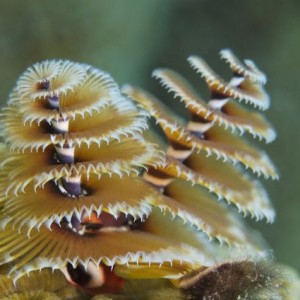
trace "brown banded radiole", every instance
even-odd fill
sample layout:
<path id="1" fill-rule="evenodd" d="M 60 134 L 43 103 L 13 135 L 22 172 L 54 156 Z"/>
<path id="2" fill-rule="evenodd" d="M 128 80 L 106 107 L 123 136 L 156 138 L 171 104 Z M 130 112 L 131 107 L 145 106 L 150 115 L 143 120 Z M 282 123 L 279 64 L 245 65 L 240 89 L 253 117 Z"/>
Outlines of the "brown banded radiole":
<path id="1" fill-rule="evenodd" d="M 247 138 L 253 136 L 270 143 L 276 137 L 275 131 L 262 114 L 252 108 L 264 110 L 270 106 L 269 97 L 263 87 L 267 78 L 251 60 L 239 61 L 230 50 L 226 49 L 219 53 L 233 72 L 232 78 L 225 82 L 199 56 L 188 57 L 189 64 L 206 82 L 212 96 L 207 101 L 177 72 L 167 69 L 157 69 L 152 74 L 166 89 L 183 103 L 190 116 L 189 121 L 183 121 L 154 96 L 139 88 L 129 85 L 120 88 L 108 73 L 88 65 L 64 60 L 50 60 L 34 64 L 20 76 L 1 115 L 2 142 L 1 146 L 0 195 L 0 266 L 7 266 L 8 274 L 14 281 L 31 272 L 43 269 L 61 270 L 70 282 L 83 288 L 101 292 L 119 292 L 126 282 L 141 279 L 169 280 L 175 287 L 186 288 L 186 282 L 194 282 L 191 273 L 202 279 L 217 263 L 221 264 L 245 254 L 257 261 L 264 249 L 257 235 L 247 228 L 239 214 L 252 216 L 258 220 L 265 218 L 269 222 L 274 221 L 275 213 L 264 187 L 254 176 L 259 175 L 274 179 L 278 177 L 276 169 L 267 154 L 250 143 Z M 155 134 L 155 128 L 149 128 L 148 117 L 154 118 L 162 134 Z"/>

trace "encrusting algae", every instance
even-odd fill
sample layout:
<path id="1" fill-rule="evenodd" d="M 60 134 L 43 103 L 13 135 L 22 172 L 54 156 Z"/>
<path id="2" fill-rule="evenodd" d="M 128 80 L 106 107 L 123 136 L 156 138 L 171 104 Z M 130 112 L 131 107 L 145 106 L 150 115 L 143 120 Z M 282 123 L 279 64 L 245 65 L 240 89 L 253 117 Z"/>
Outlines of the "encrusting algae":
<path id="1" fill-rule="evenodd" d="M 265 268 L 264 245 L 256 234 L 246 227 L 231 203 L 243 214 L 273 222 L 275 214 L 267 194 L 259 181 L 245 170 L 250 169 L 255 174 L 274 179 L 278 178 L 277 171 L 266 153 L 250 144 L 241 134 L 246 133 L 270 143 L 276 137 L 275 131 L 261 113 L 245 108 L 241 101 L 265 111 L 271 102 L 263 87 L 267 77 L 249 60 L 239 61 L 230 50 L 221 50 L 221 57 L 228 63 L 234 75 L 229 82 L 223 81 L 200 57 L 192 56 L 187 59 L 193 68 L 205 80 L 211 93 L 209 101 L 204 101 L 183 77 L 172 70 L 158 68 L 153 74 L 166 88 L 183 102 L 191 117 L 187 123 L 178 120 L 157 98 L 142 89 L 127 85 L 120 89 L 110 75 L 89 65 L 62 60 L 43 61 L 28 68 L 18 80 L 1 115 L 2 133 L 0 183 L 0 296 L 4 299 L 87 299 L 96 294 L 95 299 L 239 299 L 258 296 L 265 297 L 281 296 L 283 280 L 277 268 Z M 158 135 L 148 128 L 148 117 L 153 118 L 164 134 Z M 45 285 L 33 285 L 34 280 L 41 280 Z M 68 289 L 67 282 L 78 288 Z M 58 278 L 60 283 L 56 286 L 51 284 Z M 236 285 L 242 279 L 243 285 Z"/>

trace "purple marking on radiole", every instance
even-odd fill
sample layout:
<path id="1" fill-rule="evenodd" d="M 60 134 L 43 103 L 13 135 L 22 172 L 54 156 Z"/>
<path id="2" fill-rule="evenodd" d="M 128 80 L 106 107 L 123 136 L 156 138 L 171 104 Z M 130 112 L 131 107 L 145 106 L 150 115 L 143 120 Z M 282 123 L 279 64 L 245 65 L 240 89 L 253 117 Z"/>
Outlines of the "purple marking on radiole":
<path id="1" fill-rule="evenodd" d="M 74 230 L 79 231 L 81 226 L 80 221 L 75 215 L 75 213 L 72 217 L 70 222 L 73 229 L 76 229 Z"/>
<path id="2" fill-rule="evenodd" d="M 55 108 L 59 108 L 59 97 L 54 95 L 55 96 L 49 96 L 47 97 L 50 107 L 54 109 Z"/>
<path id="3" fill-rule="evenodd" d="M 55 148 L 57 153 L 57 157 L 61 163 L 67 163 L 69 164 L 74 163 L 74 156 L 75 148 L 73 147 L 62 147 L 56 146 Z"/>
<path id="4" fill-rule="evenodd" d="M 61 163 L 64 163 L 69 164 L 74 163 L 74 156 L 72 155 L 68 155 L 60 153 L 57 153 L 58 158 Z"/>
<path id="5" fill-rule="evenodd" d="M 189 132 L 193 135 L 199 139 L 205 139 L 205 136 L 203 132 L 199 131 L 190 130 Z"/>
<path id="6" fill-rule="evenodd" d="M 50 86 L 50 82 L 47 80 L 43 80 L 45 81 L 38 82 L 38 84 L 37 84 L 39 89 L 44 90 L 48 90 Z"/>
<path id="7" fill-rule="evenodd" d="M 65 119 L 61 119 L 57 121 L 52 119 L 51 124 L 54 130 L 58 133 L 67 133 L 69 130 L 69 120 L 67 119 L 63 120 Z"/>
<path id="8" fill-rule="evenodd" d="M 72 182 L 64 180 L 63 182 L 63 186 L 67 192 L 71 195 L 77 197 L 75 196 L 80 196 L 82 192 L 81 183 L 79 182 L 81 181 L 77 182 L 72 181 Z"/>

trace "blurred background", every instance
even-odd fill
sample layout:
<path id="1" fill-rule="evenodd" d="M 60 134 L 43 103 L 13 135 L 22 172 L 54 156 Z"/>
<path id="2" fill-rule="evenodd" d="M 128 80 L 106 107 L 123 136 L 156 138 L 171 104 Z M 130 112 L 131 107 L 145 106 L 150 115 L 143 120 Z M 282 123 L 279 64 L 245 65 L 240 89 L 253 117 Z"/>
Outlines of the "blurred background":
<path id="1" fill-rule="evenodd" d="M 141 86 L 162 97 L 170 106 L 176 104 L 170 97 L 166 98 L 158 84 L 151 76 L 152 69 L 161 66 L 167 66 L 179 71 L 194 82 L 199 82 L 187 64 L 186 57 L 191 54 L 201 55 L 222 75 L 228 75 L 227 67 L 218 58 L 219 49 L 230 47 L 241 58 L 252 58 L 268 76 L 267 89 L 272 98 L 272 107 L 266 114 L 278 131 L 278 139 L 270 145 L 263 145 L 279 168 L 281 176 L 280 182 L 265 182 L 277 211 L 277 219 L 274 224 L 254 223 L 255 227 L 260 229 L 275 252 L 278 261 L 292 265 L 300 270 L 300 240 L 299 236 L 300 214 L 300 138 L 300 84 L 299 80 L 300 58 L 300 20 L 299 15 L 300 1 L 284 0 L 243 0 L 125 0 L 66 0 L 62 1 L 44 0 L 0 0 L 0 88 L 1 106 L 5 104 L 7 96 L 21 72 L 31 64 L 41 60 L 55 58 L 65 58 L 94 65 L 111 73 L 120 84 L 128 82 Z M 204 83 L 200 90 L 202 95 L 206 97 L 207 93 Z M 174 109 L 178 112 L 182 107 L 177 105 Z"/>

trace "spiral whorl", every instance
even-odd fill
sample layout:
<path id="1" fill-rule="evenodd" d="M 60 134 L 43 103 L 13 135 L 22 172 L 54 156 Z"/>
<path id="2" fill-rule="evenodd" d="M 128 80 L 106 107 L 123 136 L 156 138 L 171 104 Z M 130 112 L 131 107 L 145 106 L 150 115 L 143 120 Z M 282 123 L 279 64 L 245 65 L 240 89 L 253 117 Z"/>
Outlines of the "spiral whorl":
<path id="1" fill-rule="evenodd" d="M 278 178 L 276 169 L 266 153 L 249 144 L 241 135 L 248 132 L 253 136 L 269 142 L 275 139 L 275 131 L 266 119 L 259 113 L 248 109 L 236 102 L 245 102 L 261 109 L 267 109 L 269 105 L 269 97 L 264 90 L 263 86 L 266 82 L 266 77 L 249 59 L 242 62 L 229 50 L 225 49 L 220 52 L 221 58 L 225 59 L 234 74 L 228 82 L 219 77 L 206 63 L 202 58 L 193 55 L 187 59 L 191 66 L 207 83 L 211 96 L 207 101 L 203 100 L 186 79 L 176 72 L 169 69 L 158 69 L 153 72 L 153 76 L 171 93 L 184 104 L 190 115 L 190 120 L 185 122 L 176 117 L 164 104 L 155 97 L 142 89 L 128 85 L 124 86 L 122 90 L 147 111 L 156 121 L 163 131 L 168 142 L 167 153 L 167 163 L 164 167 L 152 168 L 144 175 L 145 180 L 159 187 L 165 194 L 177 201 L 201 220 L 202 224 L 196 224 L 210 237 L 214 237 L 229 244 L 240 244 L 247 240 L 244 230 L 240 229 L 237 221 L 227 208 L 211 199 L 214 193 L 219 199 L 225 199 L 229 204 L 233 204 L 245 215 L 249 214 L 258 220 L 264 218 L 271 223 L 274 219 L 275 213 L 266 192 L 260 182 L 250 176 L 244 171 L 248 168 L 258 175 L 262 175 L 266 178 Z M 157 143 L 164 144 L 157 136 L 152 139 Z M 195 225 L 195 219 L 184 218 Z M 205 188 L 200 190 L 199 185 Z"/>
<path id="2" fill-rule="evenodd" d="M 118 258 L 125 257 L 132 252 L 145 251 L 151 252 L 156 247 L 146 243 L 140 244 L 135 241 L 130 228 L 148 214 L 153 196 L 136 177 L 147 166 L 156 166 L 164 161 L 162 153 L 158 151 L 156 146 L 145 141 L 141 134 L 147 127 L 145 115 L 138 111 L 131 101 L 121 94 L 116 84 L 108 74 L 87 65 L 62 60 L 41 62 L 30 67 L 19 79 L 11 95 L 8 107 L 4 108 L 2 116 L 2 135 L 7 148 L 1 169 L 1 203 L 3 207 L 1 211 L 1 257 L 0 264 L 15 262 L 14 267 L 9 271 L 17 277 L 31 270 L 47 267 L 61 268 L 68 262 L 76 266 L 79 261 L 87 265 L 91 259 L 98 263 L 103 260 L 112 266 Z M 127 240 L 123 250 L 114 245 Z M 129 257 L 124 259 L 126 263 L 130 261 Z"/>

